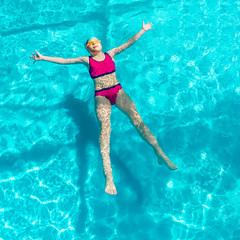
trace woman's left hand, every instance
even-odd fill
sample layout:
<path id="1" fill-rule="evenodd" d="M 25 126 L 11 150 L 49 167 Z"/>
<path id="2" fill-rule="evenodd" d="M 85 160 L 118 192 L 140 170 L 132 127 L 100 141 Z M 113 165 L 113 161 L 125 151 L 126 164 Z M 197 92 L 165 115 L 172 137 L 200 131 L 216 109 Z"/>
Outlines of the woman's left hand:
<path id="1" fill-rule="evenodd" d="M 154 28 L 151 27 L 154 25 L 150 22 L 149 24 L 149 21 L 146 25 L 143 21 L 142 25 L 142 29 L 145 31 L 147 31 Z"/>

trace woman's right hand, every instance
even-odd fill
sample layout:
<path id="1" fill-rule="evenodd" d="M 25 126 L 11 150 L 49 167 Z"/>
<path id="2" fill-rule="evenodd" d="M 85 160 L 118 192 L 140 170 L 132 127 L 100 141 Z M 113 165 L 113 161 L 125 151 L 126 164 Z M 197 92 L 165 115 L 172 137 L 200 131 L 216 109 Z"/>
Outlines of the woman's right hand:
<path id="1" fill-rule="evenodd" d="M 35 61 L 38 61 L 43 59 L 43 55 L 42 55 L 38 52 L 35 50 L 36 54 L 32 53 L 32 56 L 29 57 L 33 60 L 36 60 L 32 63 L 35 63 Z"/>
<path id="2" fill-rule="evenodd" d="M 146 23 L 142 22 L 142 28 L 145 32 L 151 29 L 153 29 L 152 26 L 154 25 L 150 22 L 149 24 L 149 22 L 145 24 Z"/>

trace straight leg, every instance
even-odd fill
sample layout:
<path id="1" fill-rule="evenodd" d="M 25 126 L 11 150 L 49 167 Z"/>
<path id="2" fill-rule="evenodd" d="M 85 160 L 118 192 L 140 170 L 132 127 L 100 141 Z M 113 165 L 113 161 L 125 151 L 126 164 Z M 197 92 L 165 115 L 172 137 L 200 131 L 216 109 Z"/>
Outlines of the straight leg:
<path id="1" fill-rule="evenodd" d="M 111 109 L 111 105 L 108 99 L 102 96 L 96 96 L 95 99 L 95 105 L 97 117 L 99 121 L 100 127 L 100 136 L 99 138 L 101 155 L 102 155 L 104 173 L 106 178 L 105 192 L 109 194 L 117 194 L 116 188 L 113 181 L 112 170 L 111 166 L 110 153 L 110 141 L 111 125 L 110 121 Z"/>
<path id="2" fill-rule="evenodd" d="M 141 118 L 139 112 L 138 114 L 136 106 L 135 104 L 131 99 L 124 91 L 122 88 L 118 93 L 116 101 L 116 106 L 128 116 L 142 138 L 144 140 L 152 147 L 156 155 L 157 155 L 159 164 L 165 164 L 169 169 L 173 170 L 178 168 L 178 166 L 172 163 L 170 160 L 164 153 L 160 147 L 155 136 L 151 133 L 149 129 L 144 123 Z"/>

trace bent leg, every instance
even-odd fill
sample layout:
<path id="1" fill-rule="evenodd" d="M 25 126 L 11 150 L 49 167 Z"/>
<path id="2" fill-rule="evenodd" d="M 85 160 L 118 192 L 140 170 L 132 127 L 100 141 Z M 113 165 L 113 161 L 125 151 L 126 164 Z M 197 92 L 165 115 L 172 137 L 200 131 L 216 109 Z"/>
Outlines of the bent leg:
<path id="1" fill-rule="evenodd" d="M 155 153 L 158 157 L 158 160 L 159 164 L 166 164 L 167 167 L 172 170 L 179 168 L 169 160 L 160 147 L 155 136 L 151 133 L 149 129 L 144 123 L 141 118 L 139 112 L 138 114 L 136 106 L 135 104 L 127 94 L 121 89 L 118 94 L 117 97 L 116 102 L 116 106 L 128 116 L 142 138 L 144 140 L 153 147 Z"/>
<path id="2" fill-rule="evenodd" d="M 99 140 L 100 144 L 100 149 L 103 161 L 103 167 L 106 179 L 106 183 L 105 190 L 108 194 L 117 194 L 116 188 L 113 181 L 112 171 L 110 157 L 110 141 L 111 125 L 110 121 L 111 109 L 111 105 L 108 99 L 102 96 L 96 96 L 95 99 L 95 105 L 97 117 L 99 121 L 100 127 L 100 136 Z"/>

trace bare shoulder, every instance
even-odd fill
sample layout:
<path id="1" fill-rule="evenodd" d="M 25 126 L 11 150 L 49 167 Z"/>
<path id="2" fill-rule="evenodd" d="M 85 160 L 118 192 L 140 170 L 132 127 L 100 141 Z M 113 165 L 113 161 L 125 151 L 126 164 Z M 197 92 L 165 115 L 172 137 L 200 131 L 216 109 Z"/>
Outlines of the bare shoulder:
<path id="1" fill-rule="evenodd" d="M 107 52 L 112 58 L 116 57 L 114 56 L 120 53 L 127 48 L 127 44 L 126 43 L 118 47 L 116 47 L 112 49 Z"/>
<path id="2" fill-rule="evenodd" d="M 77 57 L 76 59 L 75 57 L 75 62 L 78 63 L 85 63 L 89 64 L 89 57 Z"/>
<path id="3" fill-rule="evenodd" d="M 108 51 L 107 52 L 108 56 L 109 55 L 113 60 L 116 54 L 116 48 L 114 48 Z"/>

